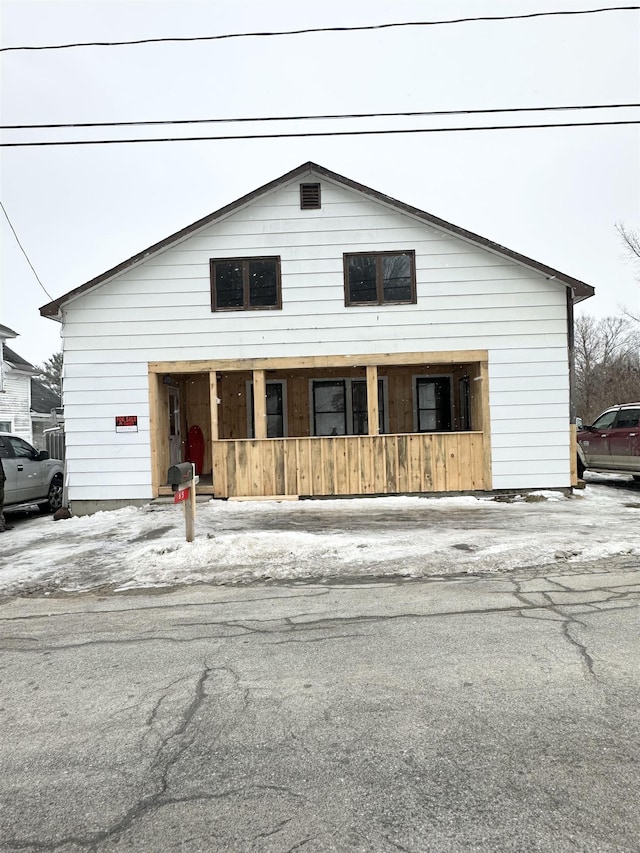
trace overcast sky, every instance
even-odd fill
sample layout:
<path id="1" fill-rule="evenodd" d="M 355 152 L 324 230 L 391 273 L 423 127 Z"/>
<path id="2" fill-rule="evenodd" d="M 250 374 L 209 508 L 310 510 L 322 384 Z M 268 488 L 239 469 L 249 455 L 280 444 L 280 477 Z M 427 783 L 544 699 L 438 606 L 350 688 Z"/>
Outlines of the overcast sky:
<path id="1" fill-rule="evenodd" d="M 640 126 L 630 126 L 261 140 L 2 148 L 1 198 L 22 244 L 51 298 L 59 296 L 186 225 L 309 160 L 493 240 L 595 286 L 597 293 L 582 309 L 598 317 L 640 307 L 638 284 L 615 230 L 616 221 L 640 228 Z M 101 122 L 623 103 L 640 103 L 640 13 L 630 11 L 566 17 L 200 42 L 2 53 L 2 124 Z M 2 47 L 338 26 L 592 8 L 607 4 L 577 0 L 213 0 L 206 2 L 158 2 L 2 0 Z M 530 113 L 504 117 L 410 119 L 406 118 L 146 128 L 2 131 L 2 141 L 226 134 L 515 123 L 532 120 Z M 0 321 L 21 335 L 10 345 L 31 362 L 40 363 L 60 347 L 59 324 L 40 317 L 38 307 L 48 302 L 2 215 L 2 283 Z M 545 114 L 538 121 L 640 119 L 640 109 Z"/>

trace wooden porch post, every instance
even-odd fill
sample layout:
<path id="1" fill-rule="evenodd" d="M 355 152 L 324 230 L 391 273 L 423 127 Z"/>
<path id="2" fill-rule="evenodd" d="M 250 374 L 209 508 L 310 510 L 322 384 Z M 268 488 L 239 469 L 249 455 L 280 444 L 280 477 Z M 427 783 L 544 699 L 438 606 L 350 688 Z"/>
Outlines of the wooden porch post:
<path id="1" fill-rule="evenodd" d="M 159 493 L 159 468 L 161 463 L 159 457 L 161 445 L 161 422 L 158 384 L 159 382 L 158 375 L 150 371 L 148 372 L 149 387 L 150 436 L 151 462 L 152 488 L 153 497 L 157 497 Z"/>
<path id="2" fill-rule="evenodd" d="M 267 439 L 267 434 L 266 390 L 265 370 L 253 370 L 253 406 L 254 412 L 255 434 L 255 439 Z"/>
<path id="3" fill-rule="evenodd" d="M 211 471 L 212 481 L 216 494 L 220 488 L 220 470 L 216 475 L 216 443 L 219 438 L 219 408 L 217 384 L 217 374 L 215 370 L 210 370 L 209 375 L 210 434 Z"/>
<path id="4" fill-rule="evenodd" d="M 368 422 L 368 435 L 373 436 L 379 435 L 379 417 L 378 394 L 378 374 L 377 365 L 366 366 L 367 396 Z"/>
<path id="5" fill-rule="evenodd" d="M 480 364 L 480 375 L 482 415 L 483 449 L 483 488 L 488 491 L 492 489 L 492 467 L 491 444 L 491 419 L 489 399 L 489 380 L 488 361 L 484 360 Z"/>
<path id="6" fill-rule="evenodd" d="M 209 371 L 210 416 L 211 442 L 217 441 L 219 437 L 218 406 L 217 379 L 216 371 Z"/>

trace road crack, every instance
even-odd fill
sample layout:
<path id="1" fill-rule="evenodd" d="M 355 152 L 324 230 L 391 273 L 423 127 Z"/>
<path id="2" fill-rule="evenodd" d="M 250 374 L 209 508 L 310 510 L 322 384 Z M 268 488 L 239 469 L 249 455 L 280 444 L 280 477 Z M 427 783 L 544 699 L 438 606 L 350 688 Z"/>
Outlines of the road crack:
<path id="1" fill-rule="evenodd" d="M 101 843 L 119 836 L 132 826 L 139 818 L 152 809 L 167 804 L 164 799 L 168 785 L 168 776 L 171 769 L 193 742 L 194 737 L 185 737 L 197 713 L 204 703 L 206 698 L 205 686 L 212 672 L 221 669 L 209 667 L 205 665 L 199 675 L 194 686 L 192 698 L 182 713 L 178 723 L 170 733 L 162 739 L 151 766 L 151 773 L 160 777 L 155 790 L 141 799 L 129 808 L 120 819 L 105 829 L 85 835 L 68 835 L 56 841 L 47 842 L 31 839 L 10 839 L 6 840 L 7 849 L 18 850 L 48 850 L 53 851 L 68 845 L 73 845 L 91 850 Z M 155 717 L 153 713 L 147 722 Z"/>

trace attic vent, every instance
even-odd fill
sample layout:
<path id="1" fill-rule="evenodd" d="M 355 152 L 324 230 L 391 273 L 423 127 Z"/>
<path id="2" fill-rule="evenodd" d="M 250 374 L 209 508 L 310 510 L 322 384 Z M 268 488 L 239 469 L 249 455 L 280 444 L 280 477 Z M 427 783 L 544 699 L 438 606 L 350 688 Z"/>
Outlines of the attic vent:
<path id="1" fill-rule="evenodd" d="M 320 183 L 304 183 L 300 185 L 300 205 L 301 209 L 317 209 L 321 207 L 321 194 Z"/>

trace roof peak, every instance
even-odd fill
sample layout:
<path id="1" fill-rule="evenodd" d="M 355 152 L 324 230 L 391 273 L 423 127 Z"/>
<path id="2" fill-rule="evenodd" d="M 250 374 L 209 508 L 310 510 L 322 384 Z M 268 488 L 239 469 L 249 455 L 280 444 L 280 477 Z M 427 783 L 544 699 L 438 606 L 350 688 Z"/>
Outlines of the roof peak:
<path id="1" fill-rule="evenodd" d="M 550 279 L 555 279 L 572 289 L 574 301 L 580 301 L 593 295 L 595 289 L 587 284 L 481 236 L 446 221 L 425 211 L 403 202 L 333 171 L 313 161 L 306 161 L 300 165 L 163 239 L 103 273 L 40 308 L 41 315 L 60 319 L 60 310 L 66 302 L 103 283 L 153 255 L 184 239 L 190 235 L 279 187 L 284 185 L 309 171 L 313 171 L 327 179 L 363 194 L 376 201 L 393 207 L 439 229 L 542 273 Z"/>

